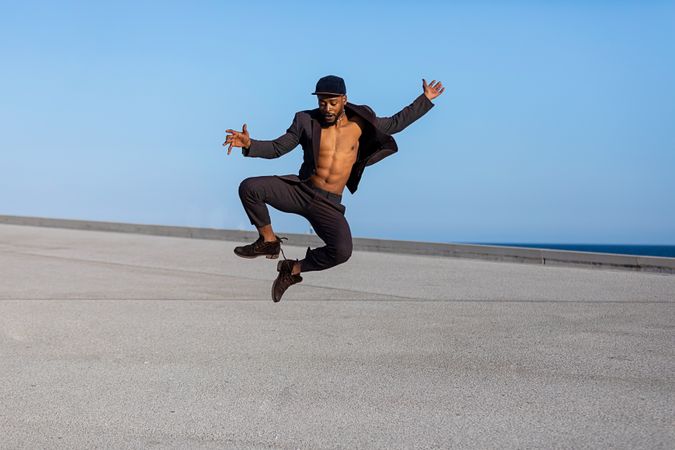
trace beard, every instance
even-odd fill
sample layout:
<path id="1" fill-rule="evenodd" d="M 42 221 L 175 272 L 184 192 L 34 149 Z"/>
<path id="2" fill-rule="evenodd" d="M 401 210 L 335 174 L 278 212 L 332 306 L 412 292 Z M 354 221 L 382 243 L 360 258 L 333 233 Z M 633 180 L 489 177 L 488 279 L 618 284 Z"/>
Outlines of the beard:
<path id="1" fill-rule="evenodd" d="M 334 125 L 337 121 L 345 113 L 344 106 L 341 110 L 336 113 L 332 115 L 328 115 L 321 113 L 320 118 L 321 125 L 325 127 L 328 126 Z"/>

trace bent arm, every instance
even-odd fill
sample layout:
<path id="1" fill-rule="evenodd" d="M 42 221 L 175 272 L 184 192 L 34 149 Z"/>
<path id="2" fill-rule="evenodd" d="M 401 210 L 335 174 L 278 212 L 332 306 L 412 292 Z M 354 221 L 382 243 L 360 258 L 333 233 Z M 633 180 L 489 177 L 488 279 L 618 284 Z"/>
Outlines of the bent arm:
<path id="1" fill-rule="evenodd" d="M 301 133 L 297 113 L 291 125 L 283 135 L 273 140 L 259 140 L 251 139 L 251 144 L 246 148 L 242 148 L 242 155 L 249 157 L 257 157 L 269 159 L 280 157 L 292 150 L 299 144 Z"/>
<path id="2" fill-rule="evenodd" d="M 423 93 L 413 101 L 413 102 L 391 117 L 376 117 L 376 125 L 379 130 L 390 135 L 401 131 L 427 113 L 434 105 Z"/>

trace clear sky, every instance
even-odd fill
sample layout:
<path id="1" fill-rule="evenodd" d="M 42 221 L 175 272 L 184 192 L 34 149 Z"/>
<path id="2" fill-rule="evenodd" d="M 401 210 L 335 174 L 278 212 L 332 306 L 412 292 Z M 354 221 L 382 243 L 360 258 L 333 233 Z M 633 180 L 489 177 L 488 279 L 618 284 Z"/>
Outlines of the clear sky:
<path id="1" fill-rule="evenodd" d="M 236 193 L 240 181 L 249 176 L 297 173 L 302 157 L 301 147 L 277 160 L 244 158 L 238 149 L 228 157 L 221 145 L 227 128 L 238 128 L 246 121 L 252 138 L 270 140 L 284 133 L 296 111 L 316 107 L 316 98 L 310 95 L 318 78 L 329 73 L 345 77 L 350 102 L 369 105 L 381 116 L 392 115 L 422 93 L 421 78 L 441 80 L 447 88 L 427 115 L 396 136 L 400 152 L 367 169 L 354 197 L 345 190 L 346 213 L 354 236 L 448 242 L 529 242 L 675 244 L 675 4 L 667 1 L 446 1 L 389 1 L 225 2 L 31 2 L 0 2 L 0 214 L 7 214 L 223 228 L 251 229 Z M 277 231 L 306 232 L 310 228 L 304 219 L 275 212 L 272 216 Z"/>

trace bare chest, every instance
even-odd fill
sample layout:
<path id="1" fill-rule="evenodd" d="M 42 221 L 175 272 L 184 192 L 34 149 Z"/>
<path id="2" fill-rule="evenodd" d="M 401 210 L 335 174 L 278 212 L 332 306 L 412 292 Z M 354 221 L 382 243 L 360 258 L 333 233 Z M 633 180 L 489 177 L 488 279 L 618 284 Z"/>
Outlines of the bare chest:
<path id="1" fill-rule="evenodd" d="M 358 152 L 359 139 L 361 135 L 361 130 L 359 126 L 354 123 L 350 123 L 344 126 L 338 127 L 333 126 L 321 129 L 319 152 L 320 159 L 327 158 L 348 158 L 355 157 Z"/>

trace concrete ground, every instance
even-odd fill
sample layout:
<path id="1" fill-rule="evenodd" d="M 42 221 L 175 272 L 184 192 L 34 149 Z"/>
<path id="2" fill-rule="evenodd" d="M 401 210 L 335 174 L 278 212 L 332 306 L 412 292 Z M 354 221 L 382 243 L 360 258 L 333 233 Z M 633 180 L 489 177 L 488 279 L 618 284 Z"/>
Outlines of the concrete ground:
<path id="1" fill-rule="evenodd" d="M 233 256 L 231 242 L 0 225 L 0 448 L 600 448 L 673 448 L 675 437 L 675 276 L 669 275 L 419 256 L 356 252 L 348 263 L 325 272 L 305 274 L 304 283 L 291 287 L 280 304 L 270 301 L 270 288 L 276 264 L 266 259 L 242 260 Z M 305 249 L 285 245 L 288 257 L 302 257 Z"/>

